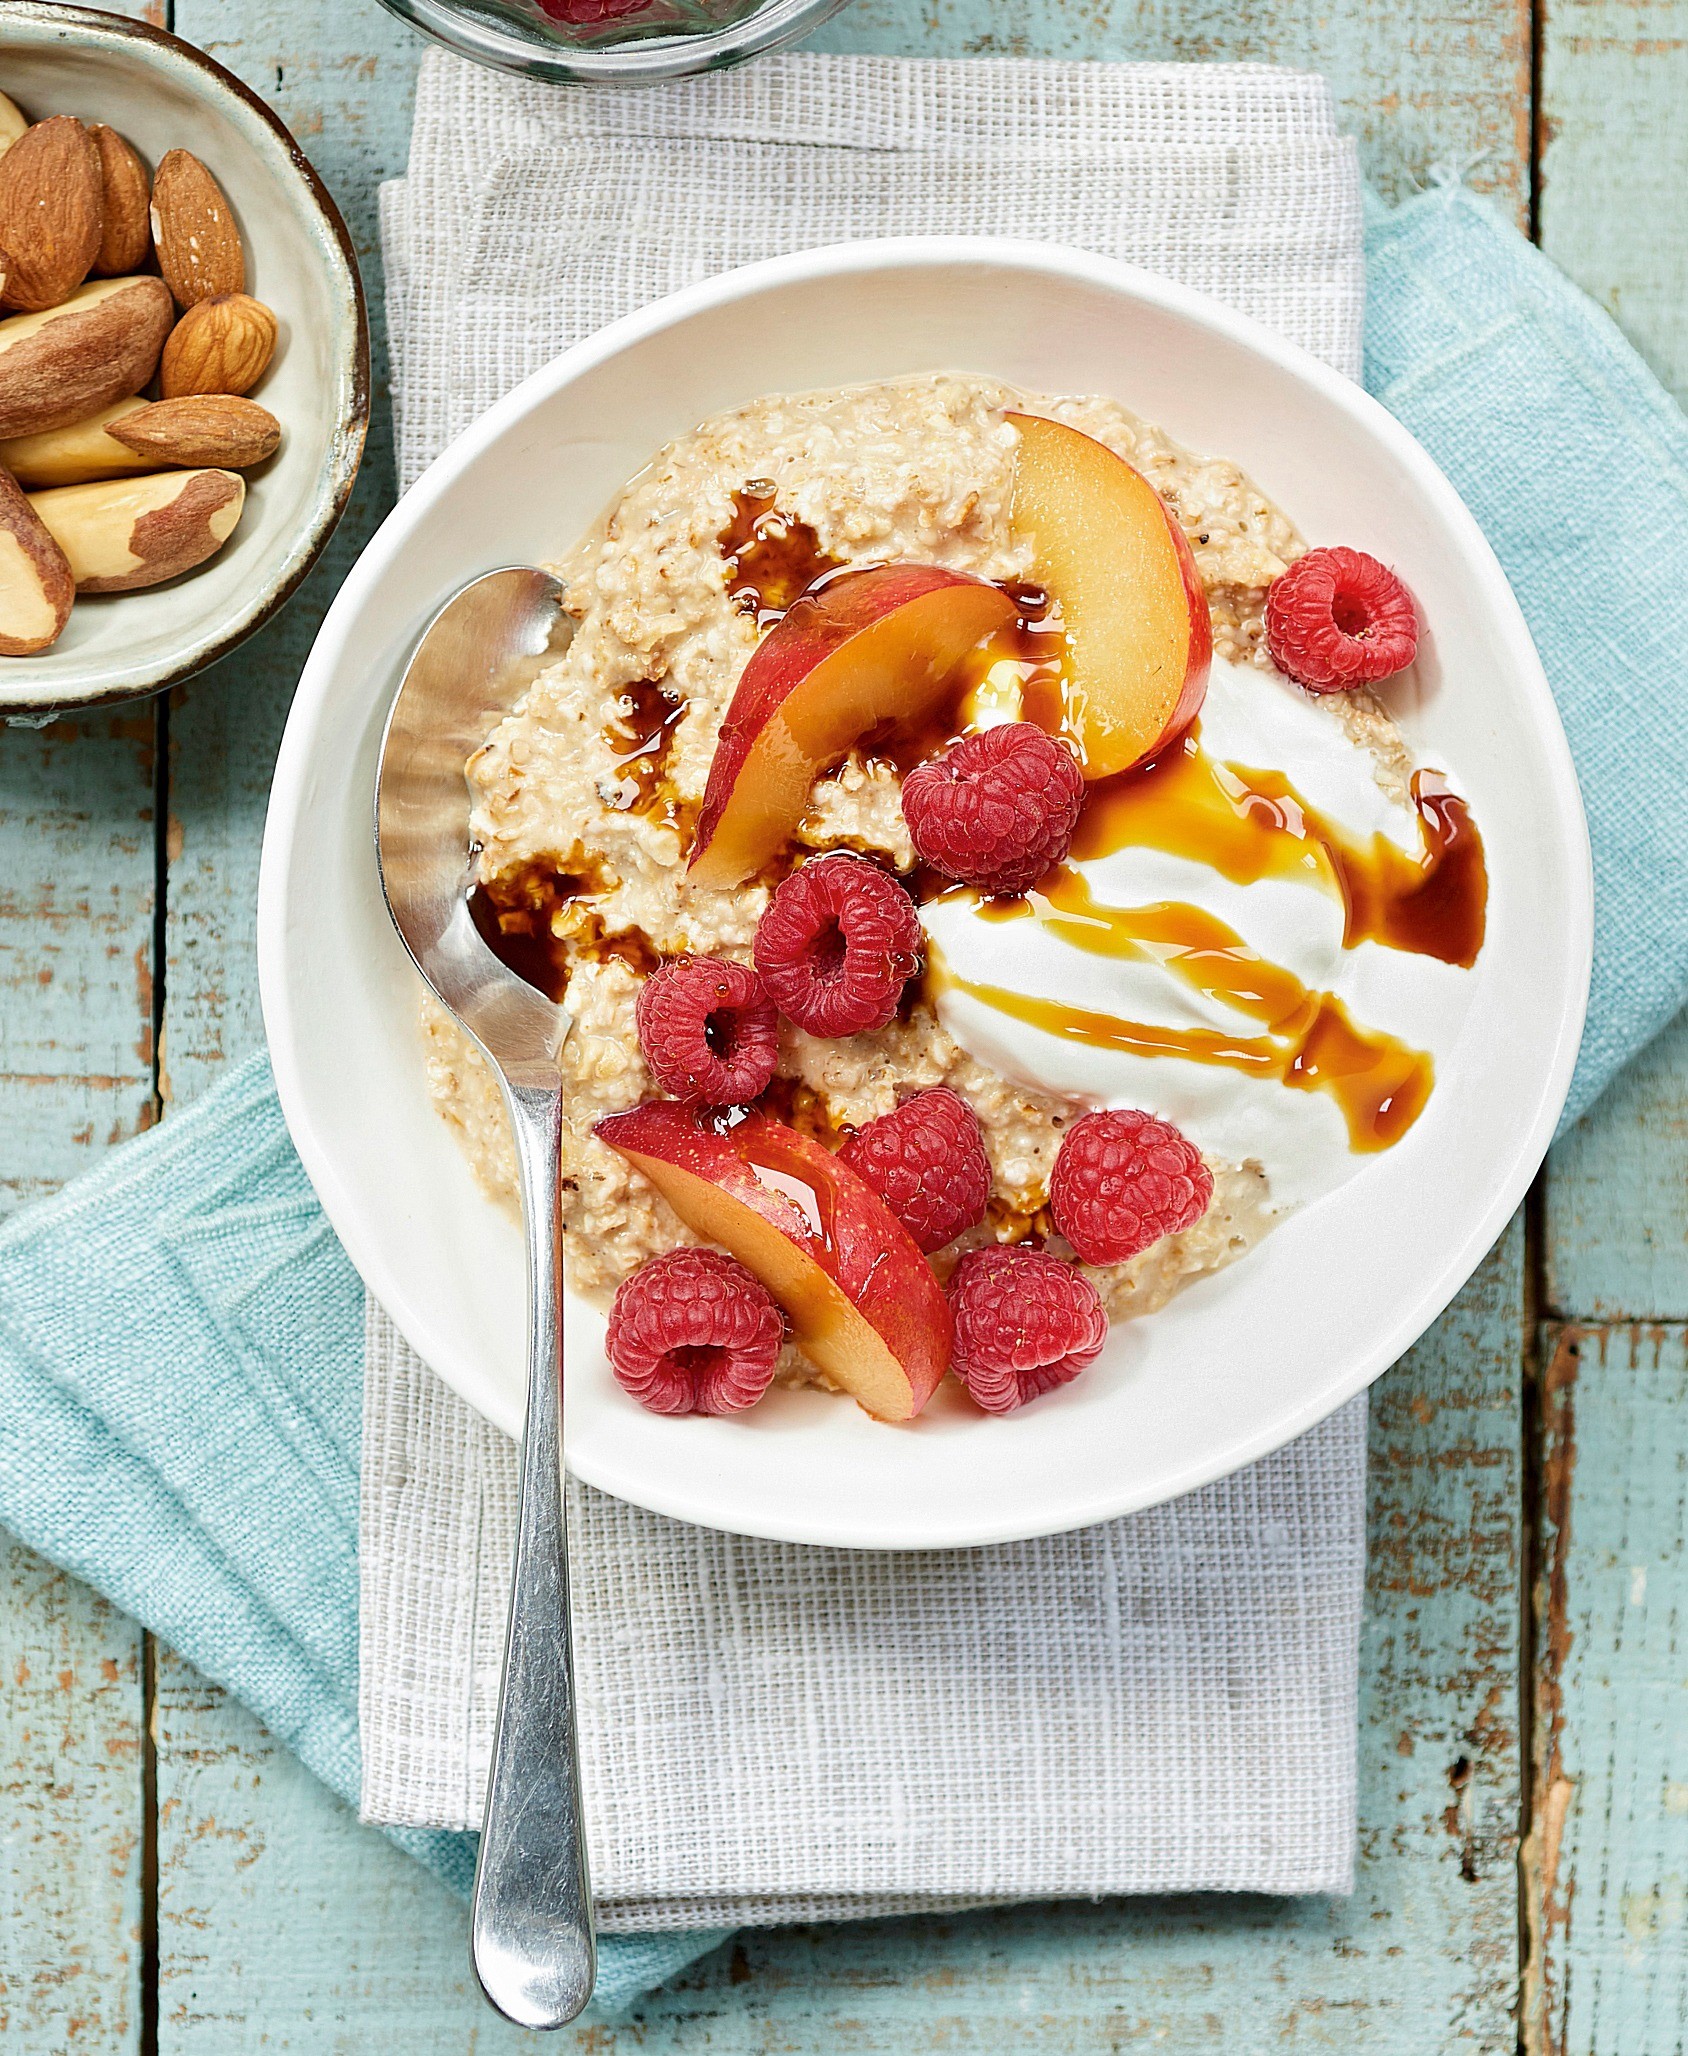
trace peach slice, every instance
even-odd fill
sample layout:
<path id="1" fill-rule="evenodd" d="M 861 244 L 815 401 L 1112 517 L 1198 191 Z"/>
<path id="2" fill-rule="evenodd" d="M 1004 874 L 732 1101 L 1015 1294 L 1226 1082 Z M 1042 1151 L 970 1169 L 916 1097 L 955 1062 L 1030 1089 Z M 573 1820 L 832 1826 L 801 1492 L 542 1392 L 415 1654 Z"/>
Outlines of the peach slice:
<path id="1" fill-rule="evenodd" d="M 984 637 L 1016 619 L 1012 599 L 984 581 L 934 566 L 894 563 L 837 576 L 793 604 L 750 657 L 722 726 L 698 822 L 689 876 L 703 886 L 732 887 L 755 873 L 788 842 L 806 810 L 813 782 L 840 762 L 854 743 L 870 733 L 917 726 L 931 717 L 962 660 Z"/>
<path id="2" fill-rule="evenodd" d="M 1011 517 L 1015 535 L 1031 544 L 1034 579 L 1058 602 L 1069 640 L 1072 671 L 1068 691 L 1074 737 L 1087 780 L 1107 777 L 1147 757 L 1196 717 L 1204 698 L 1212 653 L 1210 612 L 1193 556 L 1177 520 L 1145 477 L 1098 441 L 1055 420 L 1011 414 L 1020 436 Z"/>
<path id="3" fill-rule="evenodd" d="M 903 1226 L 851 1168 L 817 1142 L 761 1114 L 700 1114 L 676 1101 L 652 1100 L 597 1122 L 593 1133 L 621 1153 L 653 1184 L 693 1232 L 731 1251 L 762 1281 L 784 1309 L 803 1353 L 872 1414 L 887 1421 L 905 1421 L 919 1414 L 948 1368 L 952 1330 L 947 1300 L 929 1264 Z"/>

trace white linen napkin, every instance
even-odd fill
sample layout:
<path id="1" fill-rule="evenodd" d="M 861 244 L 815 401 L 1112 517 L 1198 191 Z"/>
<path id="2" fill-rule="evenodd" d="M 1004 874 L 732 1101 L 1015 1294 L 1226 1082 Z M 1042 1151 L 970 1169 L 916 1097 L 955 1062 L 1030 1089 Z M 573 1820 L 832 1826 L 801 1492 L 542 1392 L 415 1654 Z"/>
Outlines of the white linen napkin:
<path id="1" fill-rule="evenodd" d="M 1163 1508 L 1063 1536 L 978 1550 L 880 1555 L 773 1544 L 691 1528 L 570 1484 L 581 1738 L 594 1882 L 606 1932 L 776 1922 L 1037 1898 L 1159 1891 L 1343 1892 L 1352 1888 L 1357 1647 L 1364 1546 L 1365 1401 L 1360 1398 L 1276 1456 Z M 1262 68 L 784 56 L 664 89 L 550 91 L 431 54 L 422 67 L 408 176 L 381 196 L 402 485 L 498 395 L 582 335 L 677 286 L 759 256 L 862 235 L 944 230 L 1059 239 L 1148 265 L 1252 313 L 1352 375 L 1359 369 L 1363 281 L 1357 164 L 1320 78 Z M 478 1825 L 496 1696 L 516 1495 L 515 1448 L 437 1381 L 372 1305 L 366 1362 L 361 1538 L 363 1813 L 386 1824 Z"/>

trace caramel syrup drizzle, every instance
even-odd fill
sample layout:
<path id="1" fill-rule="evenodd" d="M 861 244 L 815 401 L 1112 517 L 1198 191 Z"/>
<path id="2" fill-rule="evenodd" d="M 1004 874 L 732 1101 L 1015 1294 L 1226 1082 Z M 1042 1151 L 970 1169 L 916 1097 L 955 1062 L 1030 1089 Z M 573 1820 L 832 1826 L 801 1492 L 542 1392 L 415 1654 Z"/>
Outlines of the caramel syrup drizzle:
<path id="1" fill-rule="evenodd" d="M 562 1003 L 574 961 L 584 958 L 600 961 L 615 957 L 643 976 L 657 968 L 658 954 L 640 931 L 607 932 L 600 914 L 587 903 L 607 889 L 602 872 L 590 862 L 571 872 L 557 864 L 534 860 L 496 878 L 475 882 L 468 895 L 469 914 L 480 936 L 500 962 L 556 1003 Z M 558 915 L 567 913 L 559 931 Z"/>
<path id="2" fill-rule="evenodd" d="M 647 812 L 661 801 L 665 767 L 675 731 L 686 710 L 686 700 L 654 680 L 642 679 L 620 688 L 615 718 L 603 733 L 627 795 L 616 803 L 617 810 Z"/>
<path id="3" fill-rule="evenodd" d="M 752 480 L 733 494 L 734 515 L 720 532 L 717 540 L 728 570 L 728 596 L 737 608 L 755 617 L 760 627 L 767 628 L 825 574 L 840 569 L 843 562 L 821 548 L 815 528 L 777 509 L 777 487 L 769 480 Z"/>
<path id="4" fill-rule="evenodd" d="M 1095 955 L 1156 962 L 1202 994 L 1264 1024 L 1265 1036 L 1143 1024 L 958 978 L 931 948 L 929 977 L 939 991 L 951 987 L 1056 1036 L 1138 1056 L 1172 1056 L 1275 1080 L 1292 1089 L 1323 1092 L 1337 1102 L 1356 1153 L 1386 1149 L 1411 1127 L 1428 1099 L 1434 1079 L 1433 1060 L 1390 1035 L 1358 1025 L 1334 995 L 1309 989 L 1293 973 L 1264 959 L 1221 919 L 1187 902 L 1162 902 L 1128 909 L 1098 903 L 1084 878 L 1060 865 L 1028 897 L 982 906 L 983 917 L 1001 922 L 1030 916 L 1061 940 Z"/>

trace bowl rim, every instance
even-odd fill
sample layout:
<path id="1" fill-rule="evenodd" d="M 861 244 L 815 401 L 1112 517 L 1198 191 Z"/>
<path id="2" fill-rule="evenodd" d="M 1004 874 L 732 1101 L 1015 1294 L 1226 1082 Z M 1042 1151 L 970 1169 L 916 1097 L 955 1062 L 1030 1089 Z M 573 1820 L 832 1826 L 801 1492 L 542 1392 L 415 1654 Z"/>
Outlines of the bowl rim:
<path id="1" fill-rule="evenodd" d="M 351 234 L 329 190 L 280 116 L 244 81 L 204 51 L 167 30 L 143 21 L 57 0 L 10 0 L 0 15 L 0 48 L 5 47 L 7 28 L 16 25 L 71 31 L 66 40 L 116 45 L 133 44 L 170 53 L 242 105 L 270 130 L 322 219 L 349 279 L 355 317 L 351 396 L 334 434 L 335 467 L 329 490 L 321 496 L 309 527 L 298 542 L 296 565 L 280 583 L 264 586 L 265 597 L 212 644 L 166 666 L 148 681 L 103 694 L 96 685 L 86 692 L 60 691 L 46 698 L 0 698 L 0 722 L 8 723 L 72 711 L 91 711 L 149 699 L 216 663 L 268 622 L 291 596 L 317 560 L 344 513 L 360 469 L 369 427 L 371 382 L 367 299 Z"/>
<path id="2" fill-rule="evenodd" d="M 631 345 L 708 310 L 787 284 L 871 271 L 958 266 L 1029 270 L 1090 284 L 1164 310 L 1270 360 L 1355 421 L 1413 476 L 1466 556 L 1534 708 L 1551 775 L 1541 803 L 1567 836 L 1567 978 L 1530 1119 L 1496 1168 L 1485 1203 L 1395 1319 L 1344 1359 L 1335 1376 L 1264 1426 L 1160 1479 L 1152 1490 L 1100 1491 L 1043 1519 L 921 1526 L 915 1512 L 869 1539 L 839 1530 L 828 1517 L 763 1524 L 739 1515 L 728 1531 L 822 1546 L 888 1549 L 984 1545 L 1076 1529 L 1161 1503 L 1244 1468 L 1303 1434 L 1373 1382 L 1425 1333 L 1471 1276 L 1523 1199 L 1554 1135 L 1580 1045 L 1593 958 L 1593 875 L 1585 812 L 1557 706 L 1521 609 L 1491 546 L 1450 481 L 1409 431 L 1357 383 L 1251 318 L 1192 289 L 1131 264 L 1057 244 L 1006 238 L 934 235 L 841 242 L 763 260 L 684 287 L 584 338 L 515 387 L 458 435 L 413 484 L 367 544 L 328 611 L 303 670 L 278 755 L 261 854 L 257 923 L 260 998 L 278 1096 L 295 1146 L 322 1205 L 365 1284 L 424 1358 L 478 1412 L 484 1404 L 426 1344 L 427 1322 L 417 1316 L 410 1290 L 338 1169 L 341 1151 L 315 1122 L 287 959 L 304 938 L 290 935 L 287 916 L 295 831 L 313 780 L 312 737 L 365 599 L 389 576 L 411 530 L 451 492 L 463 472 L 558 391 Z M 660 1491 L 591 1460 L 570 1466 L 586 1483 L 678 1520 L 723 1528 L 720 1511 L 681 1490 Z"/>

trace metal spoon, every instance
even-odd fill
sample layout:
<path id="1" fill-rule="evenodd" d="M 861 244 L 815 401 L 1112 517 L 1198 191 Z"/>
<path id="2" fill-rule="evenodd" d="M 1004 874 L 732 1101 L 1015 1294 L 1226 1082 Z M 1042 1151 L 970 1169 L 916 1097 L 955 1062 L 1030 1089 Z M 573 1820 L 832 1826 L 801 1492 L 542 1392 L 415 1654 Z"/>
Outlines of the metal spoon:
<path id="1" fill-rule="evenodd" d="M 376 784 L 376 843 L 386 904 L 408 951 L 435 994 L 476 1040 L 499 1074 L 516 1142 L 528 1250 L 529 1359 L 518 1529 L 503 1677 L 472 1906 L 472 1952 L 476 1973 L 489 2002 L 514 2023 L 540 2030 L 572 2021 L 591 1997 L 595 1973 L 593 1919 L 580 1800 L 561 1458 L 562 1383 L 559 1052 L 571 1017 L 496 959 L 475 928 L 467 902 L 473 867 L 466 761 L 566 638 L 559 582 L 536 569 L 514 568 L 489 573 L 466 586 L 435 616 L 411 660 L 389 715 Z"/>

